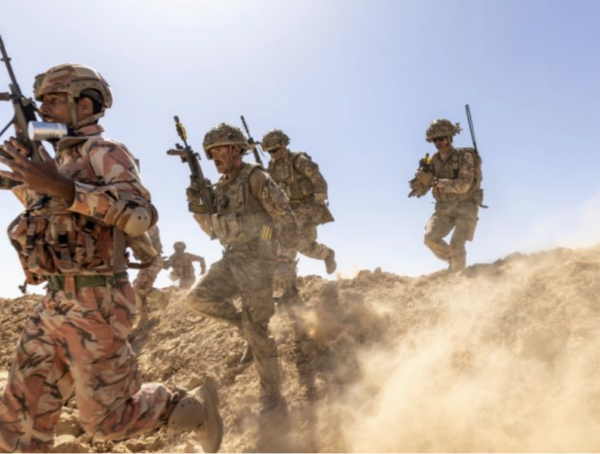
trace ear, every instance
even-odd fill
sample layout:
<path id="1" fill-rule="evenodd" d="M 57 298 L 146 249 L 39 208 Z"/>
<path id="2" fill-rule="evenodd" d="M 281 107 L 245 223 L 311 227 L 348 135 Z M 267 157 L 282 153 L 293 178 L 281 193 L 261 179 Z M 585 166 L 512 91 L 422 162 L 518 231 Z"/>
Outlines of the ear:
<path id="1" fill-rule="evenodd" d="M 239 157 L 242 155 L 242 151 L 240 147 L 236 145 L 232 145 L 231 148 L 231 156 L 234 157 Z"/>
<path id="2" fill-rule="evenodd" d="M 77 104 L 79 116 L 88 116 L 93 115 L 93 107 L 94 109 L 93 103 L 91 99 L 87 97 L 80 97 Z"/>

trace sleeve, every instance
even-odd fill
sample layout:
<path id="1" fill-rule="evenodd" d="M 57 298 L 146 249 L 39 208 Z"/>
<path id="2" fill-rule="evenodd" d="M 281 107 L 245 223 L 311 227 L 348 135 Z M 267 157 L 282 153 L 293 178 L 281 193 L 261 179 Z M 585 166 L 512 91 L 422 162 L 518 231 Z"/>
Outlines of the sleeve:
<path id="1" fill-rule="evenodd" d="M 111 141 L 103 140 L 91 145 L 88 154 L 90 164 L 97 177 L 99 183 L 95 185 L 75 181 L 75 199 L 69 210 L 95 219 L 107 225 L 115 226 L 126 233 L 135 236 L 143 233 L 156 223 L 158 219 L 157 211 L 150 201 L 150 193 L 143 185 L 136 165 L 132 156 L 124 146 Z"/>
<path id="2" fill-rule="evenodd" d="M 464 194 L 470 189 L 475 177 L 475 168 L 473 156 L 470 152 L 464 152 L 461 164 L 460 166 L 458 178 L 454 179 L 442 179 L 438 181 L 438 188 L 447 193 Z"/>
<path id="3" fill-rule="evenodd" d="M 285 193 L 264 170 L 257 169 L 250 174 L 249 182 L 252 195 L 257 198 L 267 213 L 271 218 L 278 234 L 278 238 L 282 243 L 297 242 L 298 226 L 296 218 L 289 204 L 289 199 Z"/>
<path id="4" fill-rule="evenodd" d="M 314 188 L 316 194 L 322 194 L 324 199 L 328 199 L 328 186 L 326 181 L 319 170 L 319 166 L 309 158 L 303 154 L 300 154 L 295 157 L 294 164 L 296 170 L 306 176 L 311 182 Z"/>
<path id="5" fill-rule="evenodd" d="M 200 262 L 204 261 L 203 257 L 194 254 L 188 253 L 187 252 L 187 256 L 190 261 Z"/>
<path id="6" fill-rule="evenodd" d="M 212 223 L 210 215 L 204 214 L 200 214 L 194 213 L 193 215 L 194 219 L 203 231 L 210 237 L 212 237 L 213 233 Z"/>

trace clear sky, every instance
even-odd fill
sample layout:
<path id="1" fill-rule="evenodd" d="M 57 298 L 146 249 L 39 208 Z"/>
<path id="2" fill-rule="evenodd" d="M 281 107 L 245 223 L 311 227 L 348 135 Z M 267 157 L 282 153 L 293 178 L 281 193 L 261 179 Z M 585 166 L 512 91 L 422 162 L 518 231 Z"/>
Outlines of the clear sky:
<path id="1" fill-rule="evenodd" d="M 271 128 L 283 129 L 291 137 L 291 149 L 310 153 L 329 182 L 330 208 L 337 221 L 319 228 L 319 238 L 336 250 L 340 274 L 350 277 L 359 270 L 377 268 L 413 277 L 445 267 L 423 244 L 424 227 L 433 210 L 432 196 L 409 200 L 407 181 L 412 178 L 419 159 L 434 148 L 423 139 L 429 121 L 445 117 L 466 127 L 455 139 L 455 146 L 471 145 L 464 106 L 471 106 L 483 167 L 487 210 L 482 210 L 474 242 L 468 245 L 468 263 L 493 261 L 510 253 L 559 246 L 586 246 L 600 240 L 600 192 L 597 174 L 600 163 L 596 134 L 600 134 L 599 84 L 600 2 L 593 0 L 183 0 L 52 0 L 4 0 L 1 5 L 0 30 L 23 92 L 30 94 L 34 76 L 51 66 L 66 62 L 84 63 L 98 69 L 113 87 L 115 102 L 102 121 L 108 137 L 124 142 L 141 161 L 143 178 L 161 215 L 159 224 L 167 254 L 171 252 L 173 241 L 184 240 L 190 252 L 204 255 L 210 264 L 221 256 L 219 243 L 210 241 L 197 226 L 186 208 L 187 166 L 164 153 L 177 141 L 172 115 L 179 115 L 188 131 L 190 144 L 199 152 L 205 131 L 222 121 L 240 125 L 239 116 L 244 114 L 256 140 Z M 5 235 L 0 238 L 0 296 L 15 297 L 24 274 Z M 22 209 L 10 192 L 0 192 L 0 225 L 6 226 Z M 324 274 L 324 263 L 301 257 L 299 274 Z M 0 122 L 7 123 L 13 113 L 9 103 L 0 104 Z M 217 175 L 212 162 L 202 161 L 206 175 L 214 181 Z M 6 71 L 0 67 L 0 92 L 8 88 Z M 170 283 L 164 271 L 158 279 L 159 287 Z"/>

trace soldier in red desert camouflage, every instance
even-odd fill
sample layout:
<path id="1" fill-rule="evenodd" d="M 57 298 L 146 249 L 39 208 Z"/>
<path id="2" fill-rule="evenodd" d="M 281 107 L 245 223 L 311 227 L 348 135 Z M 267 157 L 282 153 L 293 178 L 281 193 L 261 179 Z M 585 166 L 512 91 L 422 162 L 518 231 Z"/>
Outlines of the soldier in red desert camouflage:
<path id="1" fill-rule="evenodd" d="M 9 236 L 18 253 L 29 284 L 47 283 L 47 294 L 25 325 L 0 404 L 0 451 L 48 452 L 52 448 L 55 428 L 64 402 L 74 394 L 83 427 L 88 434 L 100 439 L 121 439 L 135 436 L 166 425 L 177 431 L 196 431 L 205 452 L 218 450 L 222 437 L 222 424 L 218 411 L 218 398 L 214 385 L 209 383 L 190 392 L 169 390 L 160 383 L 142 384 L 136 358 L 127 340 L 135 307 L 135 295 L 126 273 L 125 246 L 130 238 L 138 238 L 157 222 L 157 213 L 150 201 L 150 195 L 142 184 L 132 155 L 122 144 L 105 138 L 97 121 L 112 104 L 112 93 L 106 81 L 92 68 L 74 63 L 55 66 L 37 77 L 34 88 L 36 100 L 43 102 L 40 111 L 45 121 L 67 124 L 70 135 L 55 143 L 56 159 L 40 148 L 43 162 L 35 163 L 27 159 L 28 149 L 14 139 L 6 142 L 0 148 L 13 159 L 0 158 L 0 162 L 11 169 L 0 174 L 21 183 L 13 190 L 26 209 L 9 227 Z"/>

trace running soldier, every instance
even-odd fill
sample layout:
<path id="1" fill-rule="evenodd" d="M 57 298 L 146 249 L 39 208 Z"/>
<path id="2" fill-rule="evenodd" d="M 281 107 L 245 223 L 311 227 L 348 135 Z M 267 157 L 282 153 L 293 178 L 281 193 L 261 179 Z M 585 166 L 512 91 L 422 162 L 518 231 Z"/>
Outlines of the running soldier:
<path id="1" fill-rule="evenodd" d="M 195 272 L 193 262 L 199 262 L 201 269 L 201 275 L 206 274 L 206 266 L 205 259 L 200 256 L 185 252 L 186 244 L 182 240 L 174 243 L 173 247 L 175 251 L 173 254 L 164 261 L 164 269 L 172 268 L 170 275 L 171 280 L 175 281 L 179 280 L 179 289 L 190 289 L 195 282 Z"/>
<path id="2" fill-rule="evenodd" d="M 299 224 L 299 240 L 297 250 L 305 256 L 316 259 L 323 260 L 328 274 L 334 273 L 337 267 L 334 250 L 321 243 L 317 242 L 317 226 L 334 220 L 326 204 L 328 197 L 328 186 L 317 165 L 308 154 L 301 152 L 292 152 L 287 148 L 291 139 L 282 131 L 276 129 L 265 134 L 261 142 L 262 148 L 272 156 L 267 170 L 275 182 L 280 185 L 290 199 L 290 204 L 295 214 Z M 294 265 L 290 270 L 293 275 L 291 279 L 292 285 L 291 289 L 283 289 L 284 293 L 281 302 L 293 302 L 298 300 L 298 291 L 296 285 L 296 269 Z"/>
<path id="3" fill-rule="evenodd" d="M 190 291 L 187 298 L 191 307 L 203 315 L 223 320 L 240 329 L 255 359 L 254 363 L 260 378 L 260 400 L 262 413 L 285 407 L 280 390 L 280 380 L 277 349 L 274 339 L 269 336 L 268 327 L 270 318 L 274 315 L 273 290 L 274 280 L 288 277 L 280 275 L 282 268 L 287 269 L 297 243 L 297 222 L 286 195 L 260 166 L 243 162 L 242 157 L 248 150 L 247 140 L 241 130 L 233 126 L 222 123 L 208 131 L 204 138 L 203 147 L 209 160 L 213 160 L 217 170 L 222 176 L 216 185 L 214 196 L 214 215 L 205 214 L 207 210 L 201 203 L 198 188 L 192 185 L 188 190 L 190 209 L 203 231 L 210 236 L 214 234 L 225 248 L 223 258 L 212 264 L 207 273 Z M 241 311 L 233 305 L 233 300 L 241 295 Z M 291 248 L 292 252 L 286 254 L 282 247 Z"/>
<path id="4" fill-rule="evenodd" d="M 0 403 L 0 452 L 49 452 L 53 445 L 54 431 L 64 402 L 74 394 L 84 430 L 97 439 L 122 439 L 137 436 L 165 425 L 177 431 L 195 430 L 205 451 L 217 452 L 222 438 L 222 425 L 215 386 L 209 383 L 190 392 L 169 390 L 160 383 L 143 384 L 135 355 L 127 340 L 135 307 L 135 294 L 127 276 L 125 248 L 128 238 L 140 237 L 157 222 L 157 213 L 141 180 L 132 155 L 124 145 L 103 137 L 98 120 L 112 104 L 112 93 L 108 84 L 97 71 L 84 65 L 64 64 L 52 68 L 37 77 L 34 87 L 35 98 L 42 103 L 40 111 L 44 121 L 66 124 L 72 132 L 55 144 L 56 159 L 40 146 L 41 163 L 28 160 L 29 149 L 15 139 L 5 142 L 1 147 L 12 159 L 0 158 L 11 171 L 0 171 L 0 175 L 21 183 L 12 190 L 27 209 L 9 226 L 10 240 L 17 250 L 28 282 L 34 284 L 47 283 L 47 294 L 26 323 L 14 358 L 6 387 Z"/>
<path id="5" fill-rule="evenodd" d="M 473 148 L 456 148 L 452 145 L 453 137 L 461 131 L 460 124 L 454 125 L 446 119 L 440 119 L 431 123 L 426 132 L 426 141 L 434 144 L 437 150 L 430 161 L 422 163 L 414 179 L 410 182 L 412 191 L 409 196 L 423 197 L 433 186 L 433 195 L 436 202 L 434 213 L 426 226 L 425 243 L 438 258 L 449 263 L 449 271 L 458 272 L 466 268 L 466 242 L 473 239 L 478 219 L 478 210 L 483 201 L 481 162 L 479 155 Z M 443 239 L 454 230 L 449 244 Z"/>

